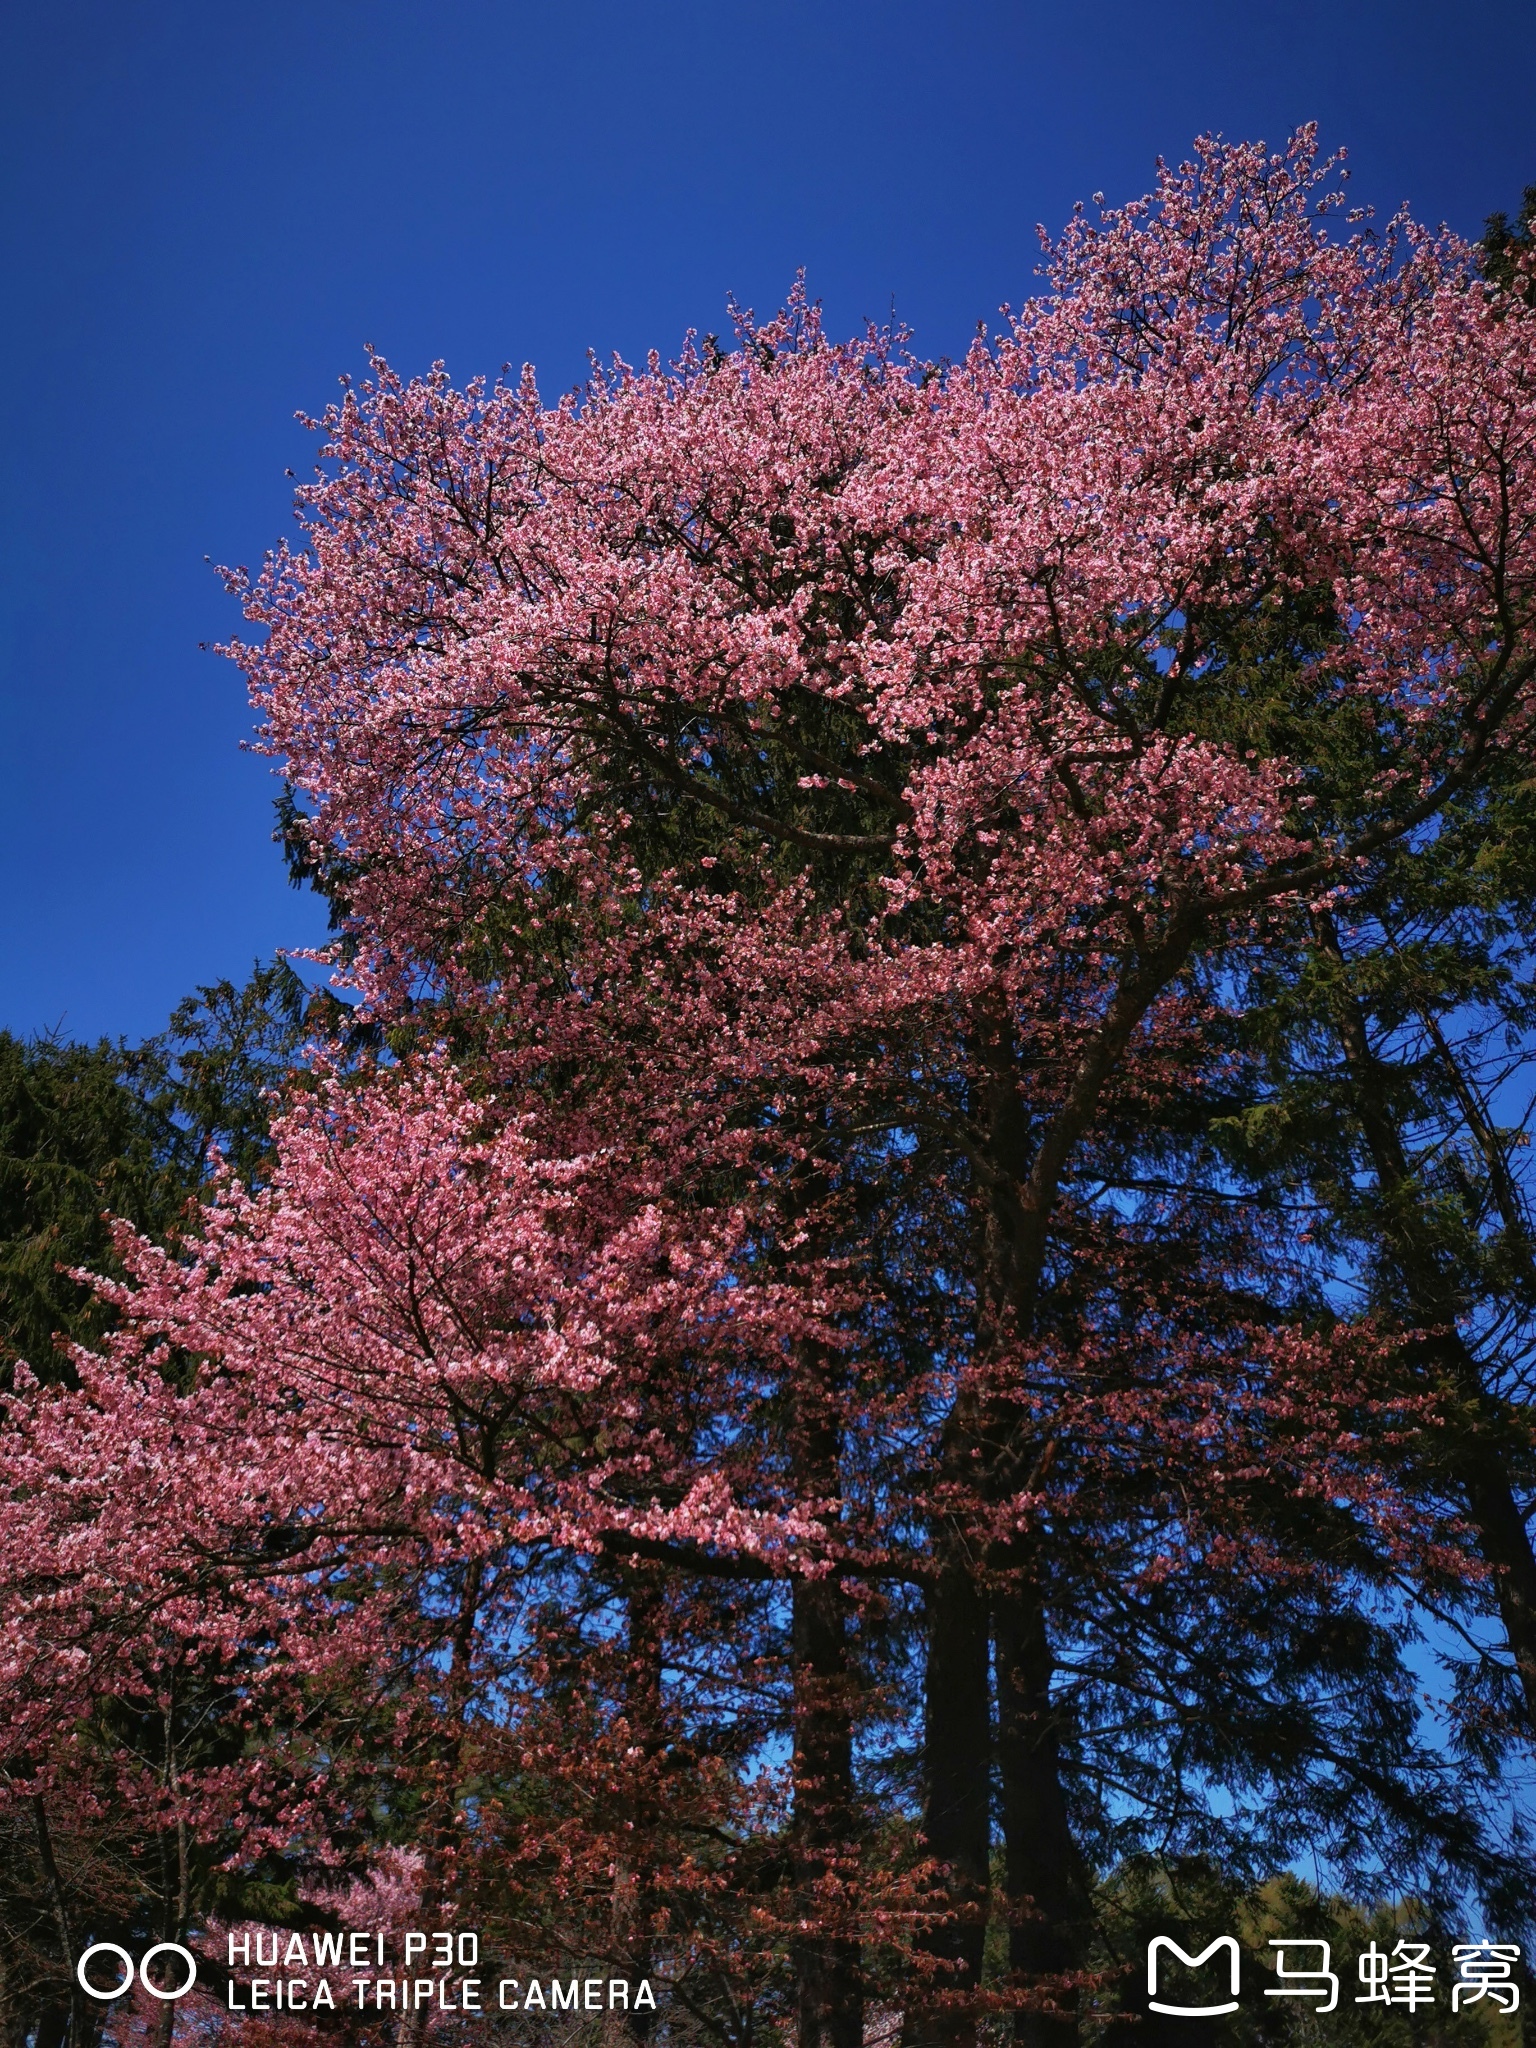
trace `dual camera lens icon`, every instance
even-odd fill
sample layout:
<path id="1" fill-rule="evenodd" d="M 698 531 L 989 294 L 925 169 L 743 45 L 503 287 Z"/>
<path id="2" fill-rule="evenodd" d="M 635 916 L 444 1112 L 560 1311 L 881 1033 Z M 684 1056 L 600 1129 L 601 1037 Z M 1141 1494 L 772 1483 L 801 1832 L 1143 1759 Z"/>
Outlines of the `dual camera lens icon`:
<path id="1" fill-rule="evenodd" d="M 77 1967 L 77 1980 L 87 1996 L 104 2003 L 120 1998 L 131 1989 L 136 1975 L 145 1992 L 162 2001 L 174 2001 L 186 1995 L 194 1986 L 197 1974 L 197 1960 L 186 1947 L 176 1942 L 159 1942 L 147 1950 L 137 1966 L 127 1950 L 114 1942 L 97 1942 L 82 1952 Z M 162 1989 L 150 1979 L 149 1964 L 163 1953 L 182 1959 L 186 1971 L 185 1979 L 176 1989 Z M 118 1960 L 124 1973 L 120 1982 L 113 1989 L 103 1990 L 92 1984 L 86 1976 L 87 1965 L 97 1956 L 112 1956 Z"/>

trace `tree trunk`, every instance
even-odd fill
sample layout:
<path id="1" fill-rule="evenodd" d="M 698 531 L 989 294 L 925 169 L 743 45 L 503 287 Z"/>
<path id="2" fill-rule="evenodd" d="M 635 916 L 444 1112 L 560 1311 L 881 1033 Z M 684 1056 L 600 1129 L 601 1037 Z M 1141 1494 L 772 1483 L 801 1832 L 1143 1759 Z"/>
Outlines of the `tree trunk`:
<path id="1" fill-rule="evenodd" d="M 32 1800 L 35 1834 L 40 1864 L 44 1875 L 68 1981 L 68 2029 L 70 2048 L 86 2048 L 92 2033 L 86 2007 L 86 1997 L 78 1982 L 76 1952 L 62 1879 L 56 1861 L 44 1798 L 38 1793 Z"/>
<path id="2" fill-rule="evenodd" d="M 485 1572 L 484 1562 L 477 1558 L 466 1567 L 451 1643 L 451 1658 L 446 1678 L 442 1736 L 432 1766 L 432 1785 L 426 1802 L 420 1926 L 424 1929 L 451 1922 L 434 1921 L 433 1915 L 450 1901 L 456 1828 L 457 1797 L 466 1716 L 472 1689 L 474 1648 Z M 413 2006 L 401 2016 L 396 2033 L 397 2048 L 421 2048 L 430 2014 L 426 2008 Z"/>
<path id="3" fill-rule="evenodd" d="M 841 1581 L 832 1576 L 795 1578 L 792 1588 L 791 1640 L 794 1810 L 797 1918 L 812 1929 L 794 1943 L 799 2048 L 861 2048 L 864 2022 L 860 1948 L 849 1917 L 857 1879 L 857 1814 L 853 1773 L 853 1720 L 849 1670 L 847 1600 Z M 798 1345 L 791 1445 L 797 1499 L 835 1501 L 841 1495 L 841 1437 L 835 1357 L 819 1345 Z"/>
<path id="4" fill-rule="evenodd" d="M 652 1965 L 651 1921 L 653 1882 L 653 1852 L 658 1815 L 653 1771 L 666 1740 L 663 1706 L 664 1603 L 659 1570 L 632 1569 L 624 1576 L 628 1662 L 625 1677 L 625 1710 L 634 1743 L 645 1759 L 628 1802 L 628 1819 L 635 1848 L 634 1862 L 615 1869 L 614 1939 L 631 1985 L 650 1977 Z M 624 2023 L 634 2041 L 644 2044 L 654 2028 L 655 2012 L 630 2008 Z"/>
<path id="5" fill-rule="evenodd" d="M 983 1397 L 958 1406 L 946 1430 L 942 1474 L 957 1504 L 934 1528 L 935 1575 L 928 1594 L 929 1635 L 925 1700 L 925 1830 L 929 1852 L 948 1866 L 953 1914 L 924 1944 L 944 1970 L 908 2034 L 924 2048 L 968 2048 L 976 2034 L 975 1992 L 980 1986 L 989 1893 L 991 1764 L 988 1556 L 962 1503 L 968 1493 L 979 1506 L 1010 1488 L 1000 1454 L 1018 1468 L 1019 1420 L 1004 1406 Z M 1151 1004 L 1185 966 L 1199 928 L 1198 915 L 1186 905 L 1159 934 L 1139 930 L 1099 1027 L 1086 1039 L 1051 1117 L 1032 1127 L 1020 1091 L 1021 1068 L 1006 992 L 997 987 L 975 1004 L 968 1048 L 975 1080 L 966 1134 L 977 1185 L 975 1363 L 983 1368 L 1035 1331 L 1049 1252 L 1049 1232 L 1063 1180 L 1097 1113 L 1104 1089 Z M 1030 1953 L 1071 1943 L 1077 1913 L 1051 1868 L 1069 1868 L 1073 1859 L 1054 1743 L 1034 1748 L 1016 1737 L 1010 1750 L 1019 1800 L 1037 1799 L 1060 1825 L 1041 1869 L 1019 1838 L 1015 1865 L 1024 1899 L 1008 1877 L 1010 1920 L 1021 1925 L 1034 1914 L 1038 1931 L 1024 1938 Z M 1018 1775 L 1027 1756 L 1031 1794 Z M 1005 1653 L 1015 1676 L 1014 1634 Z"/>
<path id="6" fill-rule="evenodd" d="M 928 1644 L 925 1687 L 925 1834 L 928 1852 L 947 1868 L 948 1910 L 941 1925 L 926 1938 L 925 1948 L 939 1966 L 931 1987 L 917 1991 L 918 2010 L 910 2016 L 906 2037 L 911 2048 L 972 2048 L 976 2038 L 975 1993 L 980 1984 L 987 1916 L 990 1849 L 990 1721 L 987 1607 L 970 1558 L 953 1535 L 928 1594 Z"/>
<path id="7" fill-rule="evenodd" d="M 796 1876 L 801 1916 L 817 1929 L 795 1943 L 799 2048 L 862 2048 L 863 2016 L 859 1942 L 846 1921 L 856 1871 L 838 1869 L 856 1852 L 856 1820 L 853 1781 L 853 1733 L 849 1685 L 846 1600 L 839 1581 L 796 1579 L 793 1589 L 792 1630 Z"/>
<path id="8" fill-rule="evenodd" d="M 1016 1989 L 1029 1993 L 1040 2005 L 1016 2013 L 1014 2038 L 1021 2048 L 1073 2048 L 1078 2035 L 1077 1992 L 1070 1975 L 1080 1964 L 1089 1893 L 1071 1832 L 1061 1780 L 1059 1712 L 1049 1696 L 1053 1665 L 1043 1604 L 1035 1584 L 1025 1575 L 1026 1558 L 1015 1555 L 993 1601 L 998 1709 L 998 1753 L 1008 1902 L 1010 1968 Z"/>
<path id="9" fill-rule="evenodd" d="M 1529 1530 L 1496 1449 L 1474 1444 L 1459 1447 L 1462 1483 L 1483 1560 L 1491 1567 L 1502 1625 L 1517 1668 L 1531 1732 L 1536 1732 L 1536 1565 Z"/>
<path id="10" fill-rule="evenodd" d="M 1058 1720 L 1050 1699 L 1052 1661 L 1043 1596 L 1024 1542 L 996 1546 L 988 1557 L 997 1707 L 996 1741 L 1004 1846 L 1004 1886 L 1011 1986 L 1031 2004 L 1014 2012 L 1014 2040 L 1031 2048 L 1070 2048 L 1077 2034 L 1075 1989 L 1060 1981 L 1076 1964 L 1085 1899 L 1061 1781 Z M 990 1177 L 979 1263 L 978 1357 L 984 1361 L 1031 1334 L 1038 1319 L 1048 1223 L 1060 1177 L 1040 1180 L 1041 1152 L 1033 1156 L 1017 1083 L 1016 1051 L 1005 1014 L 992 1020 L 987 1036 L 988 1091 L 984 1104 Z M 983 1439 L 1008 1447 L 1009 1467 L 1016 1470 L 1027 1449 L 1048 1457 L 1050 1446 L 1021 1440 L 1020 1417 L 1006 1412 L 987 1418 Z M 998 1472 L 991 1486 L 1004 1495 L 1017 1482 Z M 1063 1171 L 1072 1147 L 1060 1152 Z"/>
<path id="11" fill-rule="evenodd" d="M 163 1882 L 162 1939 L 169 1942 L 182 1942 L 190 1914 L 190 1864 L 188 1832 L 184 1815 L 177 1811 L 175 1831 L 175 1881 L 170 1882 L 167 1833 L 163 1829 L 160 1836 Z M 170 1691 L 163 1710 L 164 1750 L 162 1784 L 165 1791 L 179 1802 L 180 1794 L 175 1724 L 176 1710 L 175 1672 L 171 1674 Z M 176 2028 L 179 2000 L 165 2000 L 161 2005 L 154 2030 L 155 2048 L 171 2048 Z"/>

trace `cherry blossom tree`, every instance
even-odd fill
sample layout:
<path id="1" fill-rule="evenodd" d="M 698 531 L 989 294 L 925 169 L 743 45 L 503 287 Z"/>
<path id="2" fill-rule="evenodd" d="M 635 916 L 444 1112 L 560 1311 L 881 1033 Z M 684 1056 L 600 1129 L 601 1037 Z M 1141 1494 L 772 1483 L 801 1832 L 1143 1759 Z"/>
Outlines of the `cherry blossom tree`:
<path id="1" fill-rule="evenodd" d="M 654 1186 L 639 1200 L 612 1156 L 553 1159 L 438 1055 L 303 1094 L 277 1126 L 271 1182 L 256 1196 L 227 1181 L 180 1257 L 122 1232 L 121 1323 L 105 1358 L 77 1352 L 78 1388 L 43 1389 L 16 1404 L 3 1570 L 9 1604 L 10 1770 L 40 1802 L 89 1802 L 224 1844 L 243 1865 L 305 1842 L 312 1872 L 347 1864 L 347 1843 L 403 1827 L 417 1850 L 423 1914 L 474 1910 L 515 1960 L 533 1944 L 641 1975 L 663 1967 L 675 2002 L 703 2014 L 782 2001 L 787 1963 L 806 2002 L 856 1966 L 861 1986 L 954 2003 L 945 1952 L 916 1938 L 949 1928 L 943 1893 L 900 1843 L 874 1841 L 850 1780 L 857 1647 L 838 1637 L 839 1669 L 804 1639 L 843 1607 L 867 1630 L 897 1586 L 934 1581 L 916 1484 L 935 1469 L 954 1370 L 899 1380 L 853 1350 L 870 1290 L 818 1300 L 819 1325 L 734 1214 L 664 1215 Z M 1269 1709 L 1338 1752 L 1337 1715 L 1281 1676 L 1275 1649 L 1322 1615 L 1372 1532 L 1384 1560 L 1436 1551 L 1448 1583 L 1464 1568 L 1452 1532 L 1429 1528 L 1385 1488 L 1368 1447 L 1384 1416 L 1411 1423 L 1359 1340 L 1229 1329 L 1218 1345 L 1196 1271 L 1151 1285 L 1130 1242 L 1095 1249 L 1068 1359 L 1058 1339 L 992 1365 L 988 1400 L 1051 1420 L 1055 1452 L 1008 1494 L 956 1489 L 948 1504 L 999 1553 L 984 1583 L 1000 1600 L 1021 1531 L 1042 1546 L 1078 1617 L 1078 1691 L 1101 1713 L 1158 1646 L 1157 1685 L 1141 1685 L 1147 1809 L 1189 1702 L 1233 1691 L 1225 1660 L 1245 1648 L 1225 1722 L 1253 1721 L 1253 1671 L 1273 1665 Z M 103 1754 L 95 1712 L 104 1701 L 166 1728 L 164 1752 Z M 835 1419 L 841 1501 L 806 1497 L 805 1433 Z M 775 1587 L 788 1583 L 794 1696 L 787 1714 L 771 1702 Z M 172 1738 L 179 1710 L 219 1693 L 225 1746 L 210 1756 Z M 1336 1526 L 1332 1557 L 1297 1552 L 1292 1494 Z M 1264 1779 L 1232 1731 L 1206 1763 L 1232 1790 Z M 784 1788 L 758 1762 L 761 1745 L 787 1720 L 795 1757 Z M 807 1372 L 840 1354 L 857 1390 L 845 1404 Z M 1002 1738 L 1032 1751 L 1039 1731 L 1012 1722 Z M 1379 1736 L 1399 1738 L 1388 1682 Z M 1292 1771 L 1287 1819 L 1311 1795 Z"/>
<path id="2" fill-rule="evenodd" d="M 1479 1569 L 1436 1504 L 1417 1502 L 1383 1448 L 1436 1419 L 1372 1330 L 1306 1327 L 1256 1214 L 1159 1189 L 1155 1169 L 1226 1076 L 1221 1027 L 1243 964 L 1321 914 L 1345 915 L 1369 859 L 1420 834 L 1526 735 L 1536 659 L 1536 383 L 1528 308 L 1486 299 L 1465 247 L 1398 219 L 1381 235 L 1344 213 L 1341 175 L 1304 130 L 1282 154 L 1207 140 L 1143 202 L 1075 220 L 1047 257 L 1048 289 L 949 370 L 911 361 L 896 333 L 833 344 L 801 292 L 781 315 L 545 406 L 534 386 L 402 379 L 383 363 L 325 419 L 322 472 L 299 493 L 303 541 L 236 583 L 262 639 L 236 650 L 295 798 L 289 844 L 337 907 L 341 964 L 397 1063 L 294 1103 L 268 1190 L 223 1189 L 182 1256 L 126 1246 L 125 1336 L 67 1392 L 19 1403 L 4 1583 L 27 1590 L 11 1673 L 83 1708 L 101 1687 L 145 1685 L 146 1596 L 196 1658 L 258 1657 L 249 1697 L 296 1684 L 356 1697 L 379 1660 L 400 1673 L 398 1750 L 414 1757 L 426 1884 L 446 1898 L 469 1880 L 461 1795 L 480 1672 L 529 1645 L 533 1714 L 560 1696 L 561 1630 L 518 1631 L 530 1559 L 578 1561 L 624 1646 L 583 1724 L 649 1759 L 666 1753 L 682 1631 L 702 1632 L 721 1687 L 745 1687 L 775 1625 L 787 1634 L 789 1809 L 749 1808 L 747 1758 L 686 1773 L 695 1826 L 787 1844 L 756 1895 L 791 1956 L 802 2041 L 853 2048 L 883 1984 L 917 2044 L 974 2038 L 989 1911 L 1007 1921 L 1018 2038 L 1064 2042 L 1092 1995 L 1090 1879 L 1126 1787 L 1154 1814 L 1162 1784 L 1218 1786 L 1248 1826 L 1277 1783 L 1331 1811 L 1347 1860 L 1352 1797 L 1390 1813 L 1396 1793 L 1261 1646 L 1308 1639 L 1346 1584 L 1415 1567 L 1451 1586 Z M 870 1641 L 895 1618 L 922 1649 L 919 1839 L 896 1854 L 867 1810 Z M 620 1858 L 562 1789 L 543 1816 L 552 1868 L 607 1871 L 633 1955 L 667 1934 L 669 1800 L 637 1759 L 633 1792 L 656 1853 Z M 1348 1650 L 1383 1709 L 1364 1739 L 1412 1747 L 1401 1674 L 1363 1613 Z M 326 1794 L 299 1783 L 239 1788 L 257 1829 L 319 1823 Z M 1493 1866 L 1415 1765 L 1444 1853 L 1491 1887 Z M 1255 1690 L 1200 1648 L 1224 1631 L 1266 1670 Z M 1191 1753 L 1180 1732 L 1226 1711 L 1232 1744 Z M 740 1903 L 739 1865 L 724 1850 L 700 1884 Z M 37 1582 L 75 1515 L 79 1565 Z M 1007 1876 L 992 1898 L 993 1760 Z M 1272 1711 L 1311 1730 L 1283 1758 Z"/>

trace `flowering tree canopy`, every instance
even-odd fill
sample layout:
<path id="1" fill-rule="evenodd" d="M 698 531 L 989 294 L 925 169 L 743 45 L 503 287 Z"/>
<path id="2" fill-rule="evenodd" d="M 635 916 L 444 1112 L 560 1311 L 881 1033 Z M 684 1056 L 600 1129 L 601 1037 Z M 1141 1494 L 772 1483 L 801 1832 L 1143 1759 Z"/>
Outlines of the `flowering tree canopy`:
<path id="1" fill-rule="evenodd" d="M 218 1690 L 248 1747 L 139 1795 L 249 1857 L 282 1851 L 344 1861 L 380 1782 L 434 1905 L 488 1900 L 512 1860 L 521 1937 L 664 1968 L 699 2026 L 792 1999 L 803 2042 L 858 2048 L 872 2000 L 900 2010 L 913 2043 L 969 2040 L 989 2002 L 1016 2012 L 1020 2038 L 1064 2041 L 1112 1985 L 1094 1936 L 1094 1877 L 1146 1844 L 1285 1861 L 1267 1805 L 1281 1795 L 1360 1882 L 1431 1864 L 1496 1899 L 1510 1872 L 1439 1782 L 1389 1627 L 1350 1591 L 1416 1576 L 1454 1606 L 1502 1570 L 1475 1499 L 1425 1479 L 1414 1446 L 1445 1425 L 1447 1391 L 1392 1331 L 1318 1303 L 1282 1224 L 1210 1163 L 1208 1121 L 1244 1078 L 1235 1017 L 1244 976 L 1357 905 L 1385 859 L 1420 848 L 1526 744 L 1536 675 L 1536 315 L 1487 295 L 1463 246 L 1402 219 L 1373 234 L 1304 130 L 1281 155 L 1208 141 L 1143 202 L 1076 218 L 1047 255 L 1048 287 L 953 367 L 919 364 L 889 330 L 834 344 L 807 300 L 546 406 L 535 387 L 375 374 L 325 417 L 322 470 L 298 495 L 304 539 L 235 583 L 262 638 L 235 650 L 291 787 L 290 847 L 336 907 L 340 966 L 390 1052 L 297 1084 L 261 1186 L 225 1180 L 172 1249 L 122 1238 L 117 1332 L 64 1389 L 16 1394 L 0 1572 L 13 1612 L 8 1684 L 54 1705 L 14 1721 L 12 1772 L 56 1797 L 99 1701 L 163 1702 L 172 1670 Z M 985 1961 L 988 1914 L 1006 1926 L 1007 1964 Z"/>

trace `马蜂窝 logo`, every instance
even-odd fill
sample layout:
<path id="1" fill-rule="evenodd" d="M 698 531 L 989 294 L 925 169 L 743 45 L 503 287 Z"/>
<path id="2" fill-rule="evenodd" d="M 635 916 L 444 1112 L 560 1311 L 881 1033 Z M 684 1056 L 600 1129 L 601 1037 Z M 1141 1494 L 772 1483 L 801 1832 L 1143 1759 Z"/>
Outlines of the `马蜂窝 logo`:
<path id="1" fill-rule="evenodd" d="M 1240 1960 L 1237 1939 L 1230 1935 L 1218 1937 L 1197 1955 L 1188 1954 L 1170 1936 L 1158 1935 L 1147 1946 L 1147 1986 L 1149 2010 L 1174 2017 L 1214 2017 L 1238 2011 Z M 1194 2006 L 1174 2004 L 1158 2000 L 1158 1955 L 1165 1950 L 1191 1970 L 1199 1968 L 1223 1950 L 1229 1952 L 1230 1998 L 1227 2002 Z"/>
<path id="2" fill-rule="evenodd" d="M 1235 1936 L 1219 1936 L 1197 1954 L 1189 1954 L 1169 1935 L 1157 1935 L 1147 1945 L 1148 2010 L 1180 2018 L 1218 2017 L 1237 2011 L 1240 1986 L 1240 1950 Z M 1374 1939 L 1357 1958 L 1357 1973 L 1363 1988 L 1354 2004 L 1406 2005 L 1410 2012 L 1439 2003 L 1436 1987 L 1437 1971 L 1428 1942 L 1399 1939 L 1389 1954 Z M 1453 1945 L 1452 1958 L 1457 1974 L 1451 1986 L 1451 2011 L 1486 2000 L 1507 2014 L 1519 2010 L 1520 1989 L 1513 1973 L 1522 1953 L 1518 1945 L 1483 1938 Z M 1332 2014 L 1340 2004 L 1340 1979 L 1333 1969 L 1330 1942 L 1317 1937 L 1290 1936 L 1269 1939 L 1276 1985 L 1265 1988 L 1264 1997 L 1312 2000 L 1317 2014 Z M 1200 1969 L 1225 1951 L 1231 1996 L 1220 2003 L 1178 2004 L 1159 1999 L 1159 1956 L 1166 1955 L 1189 1969 Z M 1307 1958 L 1304 1968 L 1289 1960 L 1295 1954 Z"/>

